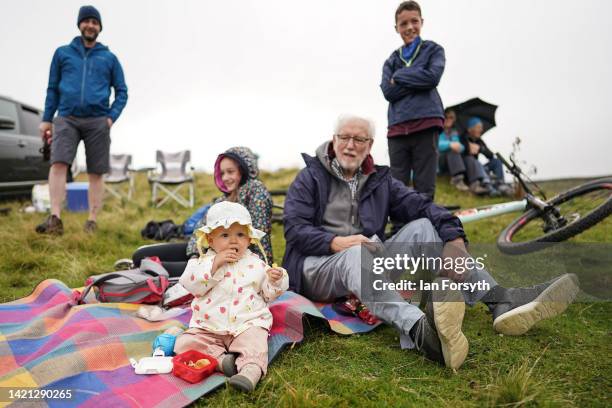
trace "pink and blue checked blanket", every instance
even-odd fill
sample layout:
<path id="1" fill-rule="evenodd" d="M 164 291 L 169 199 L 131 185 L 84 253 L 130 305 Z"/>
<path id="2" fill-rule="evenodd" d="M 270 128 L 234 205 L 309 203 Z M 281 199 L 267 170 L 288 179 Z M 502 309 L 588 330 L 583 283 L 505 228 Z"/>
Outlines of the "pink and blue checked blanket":
<path id="1" fill-rule="evenodd" d="M 185 406 L 222 385 L 226 379 L 222 374 L 216 374 L 197 384 L 190 384 L 170 374 L 158 375 L 136 375 L 129 361 L 150 355 L 154 338 L 170 326 L 187 326 L 191 315 L 190 310 L 175 318 L 161 322 L 151 322 L 134 316 L 139 305 L 120 303 L 95 303 L 76 306 L 72 300 L 72 290 L 58 280 L 45 280 L 38 285 L 31 295 L 16 301 L 0 305 L 0 387 L 20 388 L 31 387 L 50 390 L 69 389 L 72 395 L 71 399 L 46 400 L 40 404 L 51 407 L 98 407 L 102 406 L 125 407 L 180 407 Z M 357 318 L 338 315 L 329 305 L 315 304 L 298 294 L 287 292 L 269 306 L 275 320 L 269 336 L 269 361 L 273 360 L 285 346 L 302 341 L 304 337 L 303 320 L 305 315 L 325 319 L 333 331 L 343 334 L 368 332 L 377 326 L 369 326 Z M 10 403 L 0 401 L 0 407 Z"/>

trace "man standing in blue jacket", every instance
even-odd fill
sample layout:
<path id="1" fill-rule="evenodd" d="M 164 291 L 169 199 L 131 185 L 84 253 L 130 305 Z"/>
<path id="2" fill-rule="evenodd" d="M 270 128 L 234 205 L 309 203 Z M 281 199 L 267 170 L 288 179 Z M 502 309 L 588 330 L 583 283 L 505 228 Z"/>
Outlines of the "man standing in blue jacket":
<path id="1" fill-rule="evenodd" d="M 398 6 L 395 15 L 395 29 L 404 42 L 403 46 L 393 52 L 384 63 L 381 86 L 384 97 L 389 102 L 388 113 L 388 146 L 392 176 L 407 185 L 412 178 L 414 189 L 434 199 L 437 164 L 437 146 L 439 133 L 443 128 L 444 115 L 442 102 L 436 88 L 440 82 L 445 66 L 445 57 L 444 48 L 432 41 L 422 40 L 420 36 L 423 21 L 419 4 L 415 1 L 405 1 Z"/>
<path id="2" fill-rule="evenodd" d="M 285 201 L 283 218 L 286 246 L 283 266 L 289 272 L 291 289 L 315 301 L 331 302 L 340 297 L 354 295 L 364 303 L 375 316 L 397 328 L 402 348 L 415 348 L 428 358 L 452 368 L 458 368 L 467 356 L 468 342 L 461 329 L 466 303 L 472 305 L 479 301 L 484 302 L 492 312 L 494 330 L 507 335 L 522 335 L 540 320 L 562 313 L 578 292 L 576 275 L 568 274 L 530 288 L 506 288 L 499 286 L 482 264 L 461 272 L 456 268 L 439 274 L 473 287 L 461 291 L 453 290 L 434 296 L 424 312 L 406 301 L 393 289 L 372 294 L 377 287 L 369 284 L 373 269 L 368 267 L 369 251 L 362 250 L 362 244 L 370 245 L 374 235 L 384 240 L 388 216 L 406 224 L 386 242 L 401 254 L 417 259 L 423 254 L 435 259 L 472 259 L 466 251 L 466 236 L 459 219 L 443 208 L 436 205 L 426 196 L 411 189 L 392 177 L 388 167 L 375 165 L 370 153 L 374 138 L 374 125 L 361 117 L 347 116 L 339 119 L 332 140 L 324 143 L 317 149 L 315 157 L 303 155 L 306 165 L 290 186 Z M 442 285 L 451 281 L 442 279 Z"/>
<path id="3" fill-rule="evenodd" d="M 63 226 L 60 215 L 66 192 L 66 178 L 68 167 L 74 160 L 79 142 L 84 142 L 89 183 L 88 199 L 89 205 L 89 216 L 84 226 L 85 232 L 92 233 L 97 229 L 96 218 L 101 208 L 104 189 L 103 175 L 109 172 L 110 138 L 110 129 L 117 120 L 126 104 L 128 96 L 122 68 L 116 56 L 104 45 L 95 41 L 102 30 L 102 22 L 100 14 L 94 6 L 82 6 L 79 11 L 77 24 L 82 36 L 75 37 L 69 45 L 61 46 L 55 51 L 51 64 L 43 121 L 39 126 L 41 137 L 51 142 L 49 181 L 51 212 L 44 222 L 36 227 L 36 232 L 59 235 L 63 234 Z M 114 91 L 114 102 L 109 106 L 111 87 Z"/>

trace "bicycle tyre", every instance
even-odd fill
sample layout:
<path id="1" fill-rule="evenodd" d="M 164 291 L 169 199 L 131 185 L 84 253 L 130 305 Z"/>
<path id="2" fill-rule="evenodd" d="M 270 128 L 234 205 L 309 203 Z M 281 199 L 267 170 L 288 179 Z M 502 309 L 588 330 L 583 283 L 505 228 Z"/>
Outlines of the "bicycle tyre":
<path id="1" fill-rule="evenodd" d="M 608 199 L 581 218 L 571 222 L 563 227 L 527 241 L 521 242 L 513 242 L 512 239 L 515 234 L 528 223 L 533 220 L 540 220 L 539 211 L 535 209 L 531 209 L 525 212 L 511 223 L 502 231 L 498 237 L 497 244 L 499 250 L 503 253 L 513 255 L 524 254 L 536 251 L 553 244 L 564 241 L 590 228 L 612 214 L 612 195 Z M 612 177 L 599 179 L 580 185 L 562 193 L 547 202 L 552 205 L 557 205 L 597 190 L 609 190 L 612 192 Z"/>

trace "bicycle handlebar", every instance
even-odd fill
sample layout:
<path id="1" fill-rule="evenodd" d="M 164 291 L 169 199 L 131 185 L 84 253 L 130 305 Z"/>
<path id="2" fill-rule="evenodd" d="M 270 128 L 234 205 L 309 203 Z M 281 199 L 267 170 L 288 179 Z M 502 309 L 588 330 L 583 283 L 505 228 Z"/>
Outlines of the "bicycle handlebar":
<path id="1" fill-rule="evenodd" d="M 512 175 L 514 175 L 523 188 L 526 193 L 533 195 L 529 187 L 523 178 L 523 177 L 532 184 L 542 197 L 546 200 L 546 196 L 540 187 L 534 182 L 526 175 L 522 171 L 514 161 L 511 157 L 510 159 L 511 165 L 499 152 L 495 153 L 496 156 L 508 170 Z"/>

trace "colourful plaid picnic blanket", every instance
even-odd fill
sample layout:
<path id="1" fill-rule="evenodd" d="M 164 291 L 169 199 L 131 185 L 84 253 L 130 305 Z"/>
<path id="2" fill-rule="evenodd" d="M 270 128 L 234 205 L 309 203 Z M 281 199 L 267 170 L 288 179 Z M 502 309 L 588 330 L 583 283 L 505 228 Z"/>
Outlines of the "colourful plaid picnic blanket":
<path id="1" fill-rule="evenodd" d="M 136 375 L 128 360 L 151 355 L 152 343 L 158 334 L 171 326 L 186 326 L 191 316 L 190 310 L 172 319 L 161 322 L 150 322 L 133 315 L 140 305 L 120 303 L 95 303 L 76 306 L 71 302 L 72 290 L 58 280 L 45 280 L 38 285 L 31 295 L 16 301 L 0 305 L 0 390 L 27 388 L 32 387 L 45 390 L 71 390 L 71 399 L 48 399 L 38 404 L 51 407 L 97 407 L 102 406 L 125 407 L 183 407 L 225 383 L 225 376 L 216 374 L 197 384 L 190 384 L 170 374 L 160 375 Z M 286 292 L 270 306 L 274 321 L 269 340 L 269 361 L 273 360 L 285 346 L 302 341 L 304 336 L 303 319 L 306 315 L 326 319 L 332 330 L 342 334 L 370 332 L 375 326 L 369 326 L 357 318 L 338 315 L 329 305 L 315 304 L 298 294 Z M 0 395 L 0 407 L 11 404 L 6 395 Z"/>

